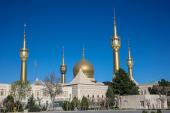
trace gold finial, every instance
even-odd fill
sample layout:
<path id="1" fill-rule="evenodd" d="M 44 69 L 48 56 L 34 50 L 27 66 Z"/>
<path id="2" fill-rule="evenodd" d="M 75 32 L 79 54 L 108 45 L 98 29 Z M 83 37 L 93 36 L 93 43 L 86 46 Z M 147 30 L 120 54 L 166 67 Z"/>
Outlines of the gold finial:
<path id="1" fill-rule="evenodd" d="M 24 37 L 23 48 L 26 49 L 26 24 L 24 24 Z"/>
<path id="2" fill-rule="evenodd" d="M 65 65 L 64 60 L 64 45 L 62 48 L 62 65 Z"/>
<path id="3" fill-rule="evenodd" d="M 114 9 L 114 37 L 117 38 L 117 34 L 116 23 L 116 17 L 115 14 L 116 16 L 115 11 L 115 7 Z"/>
<path id="4" fill-rule="evenodd" d="M 130 48 L 130 41 L 128 39 L 128 59 L 131 59 L 131 55 Z"/>

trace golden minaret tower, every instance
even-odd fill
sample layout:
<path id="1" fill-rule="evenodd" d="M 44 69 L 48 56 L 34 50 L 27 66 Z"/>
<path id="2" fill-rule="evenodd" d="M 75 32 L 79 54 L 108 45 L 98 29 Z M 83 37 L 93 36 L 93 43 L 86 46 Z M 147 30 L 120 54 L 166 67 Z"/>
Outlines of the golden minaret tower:
<path id="1" fill-rule="evenodd" d="M 114 64 L 114 68 L 113 75 L 114 77 L 114 75 L 119 69 L 120 62 L 119 61 L 119 54 L 120 44 L 120 40 L 117 34 L 116 24 L 116 20 L 115 13 L 114 14 L 114 33 L 112 37 L 112 46 L 114 59 L 114 63 L 112 64 Z"/>
<path id="2" fill-rule="evenodd" d="M 21 48 L 20 52 L 21 66 L 21 71 L 20 80 L 23 84 L 24 83 L 27 81 L 27 65 L 28 53 L 28 49 L 26 47 L 26 34 L 25 29 L 26 25 L 24 25 L 24 37 L 23 44 L 23 48 Z"/>
<path id="3" fill-rule="evenodd" d="M 127 63 L 128 69 L 128 73 L 130 80 L 133 80 L 133 60 L 131 56 L 130 47 L 128 47 L 128 56 Z"/>
<path id="4" fill-rule="evenodd" d="M 63 46 L 62 55 L 62 63 L 60 67 L 61 77 L 61 82 L 63 85 L 66 81 L 66 72 L 67 68 L 64 61 L 64 48 Z"/>

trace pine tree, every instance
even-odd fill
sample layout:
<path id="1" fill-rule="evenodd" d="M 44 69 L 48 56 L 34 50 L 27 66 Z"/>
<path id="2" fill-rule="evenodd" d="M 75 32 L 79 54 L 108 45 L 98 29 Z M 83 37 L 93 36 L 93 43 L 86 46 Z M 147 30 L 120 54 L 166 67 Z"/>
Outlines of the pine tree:
<path id="1" fill-rule="evenodd" d="M 115 75 L 115 77 L 112 82 L 112 88 L 115 95 L 134 95 L 139 94 L 138 88 L 134 82 L 130 80 L 129 76 L 128 75 L 124 70 L 120 68 L 119 70 Z"/>

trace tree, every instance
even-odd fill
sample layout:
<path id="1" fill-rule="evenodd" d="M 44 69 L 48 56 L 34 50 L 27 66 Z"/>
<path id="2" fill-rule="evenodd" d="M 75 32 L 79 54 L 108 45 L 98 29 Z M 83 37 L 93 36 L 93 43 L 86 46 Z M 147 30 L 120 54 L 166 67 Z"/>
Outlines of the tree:
<path id="1" fill-rule="evenodd" d="M 82 100 L 81 101 L 81 110 L 88 110 L 89 106 L 89 103 L 87 98 L 83 96 Z"/>
<path id="2" fill-rule="evenodd" d="M 117 95 L 134 95 L 139 94 L 138 88 L 139 89 L 133 81 L 131 80 L 130 79 L 126 72 L 122 69 L 120 67 L 119 71 L 116 72 L 115 77 L 112 82 L 112 86 L 111 84 L 114 94 Z"/>
<path id="3" fill-rule="evenodd" d="M 38 105 L 36 105 L 33 95 L 28 99 L 28 102 L 26 108 L 27 108 L 29 112 L 39 112 L 41 110 Z"/>
<path id="4" fill-rule="evenodd" d="M 74 110 L 74 109 L 79 107 L 80 102 L 79 101 L 76 97 L 74 97 L 71 102 L 71 104 L 72 108 L 70 109 Z"/>
<path id="5" fill-rule="evenodd" d="M 64 101 L 63 105 L 62 106 L 63 110 L 66 111 L 72 110 L 71 109 L 71 103 L 68 101 Z"/>
<path id="6" fill-rule="evenodd" d="M 6 109 L 7 112 L 13 112 L 15 107 L 16 109 L 15 110 L 19 112 L 22 112 L 23 110 L 23 104 L 22 106 L 21 102 L 17 101 L 15 103 L 13 96 L 11 95 L 9 95 L 4 99 L 3 104 Z"/>
<path id="7" fill-rule="evenodd" d="M 4 108 L 5 107 L 7 112 L 13 112 L 14 108 L 15 105 L 13 96 L 12 95 L 9 95 L 4 99 L 3 104 Z"/>
<path id="8" fill-rule="evenodd" d="M 152 87 L 148 88 L 148 89 L 151 95 L 152 94 L 158 94 L 170 96 L 170 82 L 164 79 L 161 79 L 160 82 L 159 80 L 157 85 L 153 85 Z"/>
<path id="9" fill-rule="evenodd" d="M 44 91 L 48 93 L 50 97 L 52 105 L 52 108 L 54 108 L 54 103 L 56 95 L 61 93 L 62 91 L 61 87 L 59 83 L 60 83 L 60 79 L 55 76 L 55 73 L 51 73 L 48 77 L 47 75 L 44 81 L 44 87 L 45 85 Z"/>
<path id="10" fill-rule="evenodd" d="M 115 95 L 111 86 L 108 86 L 108 89 L 106 93 L 107 107 L 110 108 L 114 106 L 115 102 Z"/>
<path id="11" fill-rule="evenodd" d="M 23 106 L 20 101 L 16 101 L 15 103 L 16 111 L 21 112 L 23 111 Z"/>
<path id="12" fill-rule="evenodd" d="M 12 82 L 11 89 L 11 94 L 14 98 L 17 102 L 18 101 L 23 102 L 21 101 L 27 98 L 25 97 L 29 97 L 31 94 L 31 87 L 29 82 L 28 81 L 24 83 L 20 82 L 22 81 L 17 81 L 13 83 Z"/>

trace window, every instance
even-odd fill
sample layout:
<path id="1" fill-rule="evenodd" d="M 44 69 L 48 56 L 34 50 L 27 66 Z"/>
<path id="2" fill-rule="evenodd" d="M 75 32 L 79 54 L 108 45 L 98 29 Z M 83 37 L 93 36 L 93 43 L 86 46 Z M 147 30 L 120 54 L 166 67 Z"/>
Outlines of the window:
<path id="1" fill-rule="evenodd" d="M 140 101 L 141 106 L 144 107 L 144 101 Z"/>
<path id="2" fill-rule="evenodd" d="M 1 96 L 5 95 L 4 94 L 3 90 L 1 90 L 0 93 Z"/>
<path id="3" fill-rule="evenodd" d="M 99 98 L 99 95 L 96 96 Z"/>

